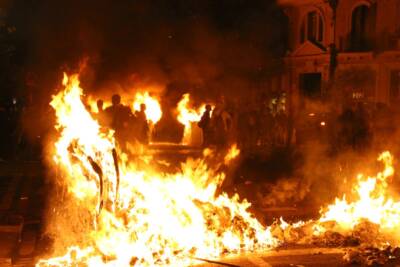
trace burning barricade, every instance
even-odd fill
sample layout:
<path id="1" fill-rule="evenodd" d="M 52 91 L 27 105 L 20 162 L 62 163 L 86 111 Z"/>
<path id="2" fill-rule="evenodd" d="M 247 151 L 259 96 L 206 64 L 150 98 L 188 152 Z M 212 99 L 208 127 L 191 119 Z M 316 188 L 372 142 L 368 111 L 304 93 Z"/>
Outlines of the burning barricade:
<path id="1" fill-rule="evenodd" d="M 240 201 L 237 195 L 231 198 L 224 193 L 216 195 L 216 190 L 225 178 L 224 174 L 217 171 L 220 164 L 227 164 L 237 156 L 239 152 L 235 147 L 224 157 L 215 161 L 214 167 L 210 167 L 213 159 L 207 156 L 203 159 L 189 160 L 175 173 L 160 173 L 152 160 L 146 165 L 138 165 L 120 150 L 116 144 L 112 131 L 101 131 L 99 124 L 86 109 L 81 100 L 82 90 L 79 85 L 78 76 L 65 76 L 63 84 L 66 88 L 54 97 L 51 105 L 56 111 L 58 136 L 52 148 L 52 166 L 58 169 L 57 183 L 63 188 L 56 197 L 62 199 L 58 206 L 54 205 L 49 220 L 48 232 L 54 239 L 54 251 L 52 256 L 65 255 L 39 261 L 36 266 L 69 266 L 77 264 L 88 266 L 184 266 L 196 262 L 195 258 L 215 258 L 228 253 L 275 247 L 279 241 L 271 236 L 269 229 L 261 225 L 248 210 L 250 204 L 246 201 Z"/>
<path id="2" fill-rule="evenodd" d="M 224 193 L 217 193 L 226 175 L 220 172 L 221 165 L 227 165 L 238 156 L 239 150 L 234 145 L 225 156 L 206 150 L 202 158 L 186 160 L 175 173 L 161 172 L 152 158 L 137 163 L 138 159 L 132 159 L 118 147 L 113 130 L 105 131 L 87 110 L 81 99 L 82 93 L 78 77 L 65 75 L 64 80 L 64 89 L 54 96 L 51 105 L 55 110 L 57 121 L 56 129 L 58 134 L 50 152 L 52 156 L 51 168 L 57 169 L 56 182 L 58 188 L 46 231 L 54 240 L 53 251 L 47 258 L 38 261 L 37 266 L 184 266 L 195 264 L 199 259 L 218 258 L 227 254 L 270 249 L 287 244 L 312 244 L 325 247 L 356 247 L 345 254 L 344 261 L 350 263 L 370 264 L 385 263 L 398 258 L 400 252 L 395 247 L 399 245 L 400 203 L 391 198 L 388 188 L 390 180 L 394 173 L 393 158 L 389 152 L 382 153 L 378 158 L 385 168 L 374 177 L 358 176 L 351 202 L 344 196 L 322 210 L 320 219 L 287 224 L 283 219 L 266 228 L 249 212 L 250 202 L 240 200 L 238 194 L 231 197 Z M 143 102 L 153 111 L 145 116 L 155 123 L 161 116 L 157 105 L 144 94 L 135 105 L 136 110 Z M 202 111 L 193 113 L 187 107 L 189 96 L 181 106 L 185 110 L 180 116 L 188 122 L 198 121 Z"/>

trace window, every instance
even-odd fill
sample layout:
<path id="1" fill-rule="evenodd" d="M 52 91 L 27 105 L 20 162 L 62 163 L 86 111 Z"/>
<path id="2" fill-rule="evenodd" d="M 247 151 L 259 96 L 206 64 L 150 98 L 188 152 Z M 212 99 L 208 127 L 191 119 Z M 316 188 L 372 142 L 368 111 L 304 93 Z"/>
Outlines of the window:
<path id="1" fill-rule="evenodd" d="M 351 51 L 367 51 L 371 49 L 371 45 L 374 26 L 374 17 L 372 13 L 371 8 L 366 5 L 360 5 L 353 10 L 352 15 L 351 25 L 350 46 Z"/>
<path id="2" fill-rule="evenodd" d="M 300 92 L 302 96 L 309 98 L 317 98 L 321 97 L 322 93 L 322 87 L 321 89 L 322 83 L 322 77 L 321 73 L 303 73 L 299 75 L 300 81 Z"/>
<path id="3" fill-rule="evenodd" d="M 307 40 L 321 43 L 323 39 L 323 23 L 321 15 L 315 11 L 311 11 L 313 12 L 310 12 L 305 16 L 301 25 L 300 34 L 300 39 L 301 43 L 305 42 Z"/>

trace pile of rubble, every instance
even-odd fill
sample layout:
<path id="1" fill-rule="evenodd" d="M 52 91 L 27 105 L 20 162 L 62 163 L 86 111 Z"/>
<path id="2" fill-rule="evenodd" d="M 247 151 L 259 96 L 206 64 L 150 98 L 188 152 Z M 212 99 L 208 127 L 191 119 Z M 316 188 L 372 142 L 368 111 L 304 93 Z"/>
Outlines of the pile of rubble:
<path id="1" fill-rule="evenodd" d="M 379 248 L 368 246 L 358 246 L 360 247 L 348 249 L 343 257 L 344 262 L 348 264 L 355 264 L 365 266 L 398 266 L 400 263 L 400 248 L 398 247 L 394 248 L 390 246 L 383 248 Z"/>
<path id="2" fill-rule="evenodd" d="M 273 236 L 281 241 L 283 245 L 293 244 L 294 245 L 313 245 L 319 247 L 347 248 L 342 260 L 347 264 L 355 264 L 365 266 L 380 266 L 384 265 L 397 266 L 400 264 L 400 247 L 391 247 L 387 241 L 388 237 L 383 235 L 379 230 L 379 226 L 366 220 L 362 221 L 350 231 L 342 231 L 335 221 L 323 222 L 310 221 L 292 225 L 286 223 L 281 220 L 274 223 L 271 229 Z M 318 231 L 315 229 L 324 229 L 324 231 Z"/>
<path id="3" fill-rule="evenodd" d="M 347 233 L 337 230 L 338 228 L 337 224 L 333 221 L 321 223 L 318 223 L 314 221 L 310 221 L 299 224 L 287 224 L 283 221 L 279 222 L 277 221 L 272 225 L 271 229 L 273 236 L 285 244 L 300 244 L 304 245 L 306 244 L 315 245 L 321 247 L 348 247 L 357 246 L 365 242 L 371 241 L 369 236 L 377 237 L 377 235 L 371 233 L 376 231 L 367 231 L 363 229 L 373 228 L 371 226 L 361 227 L 357 230 Z M 323 231 L 319 231 L 316 229 L 324 229 Z"/>

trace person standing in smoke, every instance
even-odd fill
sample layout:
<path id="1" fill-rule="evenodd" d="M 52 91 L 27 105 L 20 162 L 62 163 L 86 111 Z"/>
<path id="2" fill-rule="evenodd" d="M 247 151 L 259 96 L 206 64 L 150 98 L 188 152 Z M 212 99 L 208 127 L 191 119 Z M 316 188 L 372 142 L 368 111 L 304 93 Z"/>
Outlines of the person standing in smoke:
<path id="1" fill-rule="evenodd" d="M 136 115 L 136 120 L 138 132 L 138 139 L 140 143 L 144 144 L 148 144 L 149 142 L 149 126 L 145 112 L 146 110 L 146 106 L 145 104 L 141 104 L 140 107 L 140 111 L 137 111 L 135 115 Z"/>
<path id="2" fill-rule="evenodd" d="M 209 146 L 212 142 L 212 135 L 211 116 L 211 105 L 207 104 L 205 108 L 206 108 L 202 116 L 200 121 L 198 122 L 198 126 L 202 129 L 203 137 L 203 146 L 205 147 Z"/>
<path id="3" fill-rule="evenodd" d="M 341 150 L 337 148 L 346 149 L 350 147 L 353 147 L 354 137 L 353 139 L 354 134 L 353 125 L 354 127 L 355 116 L 354 112 L 349 105 L 345 105 L 342 112 L 339 116 L 338 119 L 338 127 L 337 140 L 335 143 L 337 144 L 336 149 L 337 150 Z"/>
<path id="4" fill-rule="evenodd" d="M 231 128 L 232 120 L 231 116 L 230 115 L 225 109 L 225 101 L 223 97 L 222 97 L 220 101 L 217 104 L 214 110 L 211 118 L 211 122 L 215 132 L 214 131 L 215 137 L 214 135 L 215 141 L 217 146 L 225 147 L 226 146 L 228 141 L 227 138 L 229 132 Z"/>
<path id="5" fill-rule="evenodd" d="M 367 147 L 369 146 L 371 136 L 370 135 L 370 131 L 368 121 L 369 121 L 367 112 L 366 111 L 364 107 L 363 103 L 359 102 L 356 106 L 354 114 L 355 114 L 355 118 L 353 128 L 354 126 L 354 137 L 353 146 L 355 150 L 361 151 Z"/>
<path id="6" fill-rule="evenodd" d="M 126 142 L 129 138 L 129 124 L 132 113 L 130 108 L 121 104 L 121 99 L 120 95 L 116 94 L 112 96 L 112 105 L 104 110 L 104 114 L 105 114 L 109 123 L 109 127 L 115 130 L 115 137 L 124 148 Z"/>

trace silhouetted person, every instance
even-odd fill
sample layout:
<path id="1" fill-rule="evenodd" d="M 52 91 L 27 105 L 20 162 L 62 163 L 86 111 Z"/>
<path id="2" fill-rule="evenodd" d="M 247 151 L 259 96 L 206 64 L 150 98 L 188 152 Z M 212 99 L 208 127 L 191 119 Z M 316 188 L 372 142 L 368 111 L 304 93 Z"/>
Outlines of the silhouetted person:
<path id="1" fill-rule="evenodd" d="M 362 103 L 357 103 L 356 109 L 355 112 L 354 135 L 354 141 L 353 145 L 356 150 L 360 150 L 364 149 L 369 145 L 370 137 L 370 131 L 368 121 L 368 115 Z"/>
<path id="2" fill-rule="evenodd" d="M 211 115 L 211 105 L 207 104 L 205 108 L 206 108 L 199 122 L 198 121 L 198 126 L 202 129 L 203 135 L 203 146 L 209 146 L 212 142 L 212 134 Z"/>
<path id="3" fill-rule="evenodd" d="M 355 114 L 353 110 L 349 107 L 345 107 L 338 119 L 339 130 L 337 138 L 338 138 L 337 144 L 340 147 L 346 148 L 355 146 L 354 145 L 354 132 Z"/>
<path id="4" fill-rule="evenodd" d="M 214 128 L 214 136 L 216 145 L 223 147 L 227 145 L 228 139 L 227 141 L 227 137 L 232 125 L 232 120 L 231 116 L 225 109 L 224 101 L 223 103 L 222 101 L 218 104 L 217 104 L 212 114 L 211 120 L 213 128 Z"/>
<path id="5" fill-rule="evenodd" d="M 132 113 L 130 108 L 121 104 L 121 99 L 120 95 L 116 94 L 112 96 L 112 105 L 105 109 L 104 113 L 107 117 L 107 120 L 110 122 L 109 127 L 115 130 L 115 135 L 117 139 L 121 142 L 121 144 L 128 140 L 129 134 L 129 124 Z"/>
<path id="6" fill-rule="evenodd" d="M 383 103 L 377 103 L 375 112 L 370 120 L 371 123 L 370 126 L 373 130 L 374 135 L 378 137 L 373 139 L 383 144 L 388 140 L 388 138 L 396 131 L 396 123 L 392 123 L 397 114 L 387 105 Z"/>
<path id="7" fill-rule="evenodd" d="M 355 108 L 346 107 L 339 118 L 339 123 L 340 129 L 338 135 L 338 143 L 345 147 L 350 147 L 356 150 L 361 150 L 365 148 L 369 145 L 369 141 L 370 135 L 368 122 L 367 115 L 362 104 L 363 103 L 358 103 Z"/>
<path id="8" fill-rule="evenodd" d="M 148 144 L 149 140 L 149 127 L 147 119 L 145 112 L 146 112 L 146 106 L 145 104 L 141 104 L 140 107 L 140 111 L 137 111 L 135 115 L 136 117 L 137 128 L 138 138 L 139 142 L 140 142 L 143 144 Z"/>

